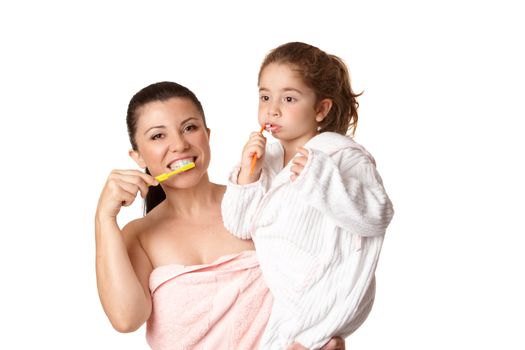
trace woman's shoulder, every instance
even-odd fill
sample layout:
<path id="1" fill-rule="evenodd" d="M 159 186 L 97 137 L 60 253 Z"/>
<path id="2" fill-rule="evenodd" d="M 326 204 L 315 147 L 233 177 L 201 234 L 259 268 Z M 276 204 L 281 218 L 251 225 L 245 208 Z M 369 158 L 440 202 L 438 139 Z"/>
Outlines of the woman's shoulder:
<path id="1" fill-rule="evenodd" d="M 133 220 L 129 222 L 123 227 L 122 231 L 125 239 L 137 238 L 141 238 L 148 234 L 148 232 L 154 230 L 156 225 L 162 222 L 159 211 L 160 204 L 144 216 Z"/>

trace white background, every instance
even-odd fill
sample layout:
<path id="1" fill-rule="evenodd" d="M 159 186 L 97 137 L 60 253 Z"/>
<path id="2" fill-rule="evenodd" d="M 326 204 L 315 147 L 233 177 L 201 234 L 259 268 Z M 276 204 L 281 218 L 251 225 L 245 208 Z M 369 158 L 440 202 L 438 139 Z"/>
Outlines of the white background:
<path id="1" fill-rule="evenodd" d="M 148 1 L 106 2 L 7 1 L 0 4 L 0 138 L 2 194 L 0 264 L 0 349 L 147 349 L 143 328 L 132 334 L 120 334 L 112 329 L 99 303 L 95 282 L 93 217 L 100 189 L 111 169 L 136 167 L 126 154 L 129 147 L 125 126 L 125 114 L 128 101 L 139 88 L 164 79 L 178 82 L 192 89 L 203 103 L 212 135 L 212 162 L 209 171 L 212 180 L 222 184 L 237 159 L 248 133 L 257 129 L 257 72 L 264 55 L 276 46 L 289 41 L 304 41 L 343 58 L 349 65 L 355 91 L 364 90 L 356 139 L 374 155 L 396 212 L 388 231 L 377 272 L 378 286 L 375 306 L 366 323 L 347 340 L 347 349 L 524 349 L 524 253 L 523 120 L 525 116 L 524 11 L 511 1 L 380 1 L 322 1 L 205 2 Z M 139 204 L 121 213 L 122 224 L 141 214 Z"/>

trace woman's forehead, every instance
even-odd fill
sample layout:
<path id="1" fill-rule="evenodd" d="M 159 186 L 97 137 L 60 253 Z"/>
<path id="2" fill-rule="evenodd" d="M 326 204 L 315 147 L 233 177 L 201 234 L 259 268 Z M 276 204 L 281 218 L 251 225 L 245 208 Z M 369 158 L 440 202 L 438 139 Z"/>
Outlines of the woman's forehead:
<path id="1" fill-rule="evenodd" d="M 181 122 L 189 118 L 195 118 L 202 119 L 201 115 L 198 109 L 191 100 L 184 98 L 171 98 L 167 100 L 150 102 L 141 107 L 137 112 L 138 117 L 137 124 L 138 127 L 152 123 L 165 122 Z"/>

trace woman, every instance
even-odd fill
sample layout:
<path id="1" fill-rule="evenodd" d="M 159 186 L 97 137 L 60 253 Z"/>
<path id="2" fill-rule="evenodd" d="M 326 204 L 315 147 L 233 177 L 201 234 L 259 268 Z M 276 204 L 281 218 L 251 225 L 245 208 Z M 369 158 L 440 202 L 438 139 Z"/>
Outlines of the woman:
<path id="1" fill-rule="evenodd" d="M 252 242 L 234 238 L 223 226 L 219 207 L 226 187 L 209 182 L 207 171 L 210 159 L 209 136 L 202 107 L 195 95 L 188 89 L 176 83 L 164 82 L 148 86 L 137 93 L 130 102 L 127 115 L 128 130 L 132 147 L 129 154 L 146 173 L 135 170 L 115 170 L 111 172 L 100 196 L 96 214 L 96 265 L 98 290 L 103 307 L 114 328 L 121 332 L 132 332 L 147 322 L 147 341 L 153 349 L 193 348 L 198 349 L 255 349 L 270 314 L 272 298 L 262 278 Z M 121 231 L 116 219 L 121 207 L 131 205 L 139 191 L 146 202 L 146 216 L 128 223 Z M 160 186 L 153 176 L 168 172 L 190 161 L 196 163 L 194 168 L 168 179 Z M 336 337 L 323 348 L 328 349 L 344 349 L 344 342 Z M 298 343 L 289 348 L 298 349 L 302 348 Z"/>

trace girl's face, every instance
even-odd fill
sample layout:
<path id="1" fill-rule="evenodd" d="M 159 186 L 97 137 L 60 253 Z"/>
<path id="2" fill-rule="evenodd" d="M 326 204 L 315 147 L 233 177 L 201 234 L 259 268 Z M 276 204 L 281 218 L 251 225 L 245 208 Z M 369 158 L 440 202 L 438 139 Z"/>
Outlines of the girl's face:
<path id="1" fill-rule="evenodd" d="M 302 145 L 317 134 L 318 122 L 322 121 L 331 106 L 331 100 L 324 100 L 318 103 L 314 90 L 307 86 L 293 65 L 278 63 L 271 63 L 264 68 L 260 75 L 259 88 L 259 112 L 258 118 L 260 125 L 267 125 L 266 130 L 271 131 L 273 136 L 281 141 L 298 145 Z M 328 102 L 328 110 L 325 109 Z"/>
<path id="2" fill-rule="evenodd" d="M 195 168 L 171 177 L 163 183 L 181 188 L 186 188 L 195 185 L 207 171 L 210 159 L 209 130 L 205 126 L 201 114 L 195 106 L 189 99 L 181 98 L 171 98 L 167 100 L 151 102 L 138 109 L 137 114 L 137 126 L 135 136 L 137 150 L 129 151 L 132 158 L 143 168 L 147 167 L 153 176 L 172 171 L 180 165 L 180 161 L 191 161 L 195 163 Z"/>

